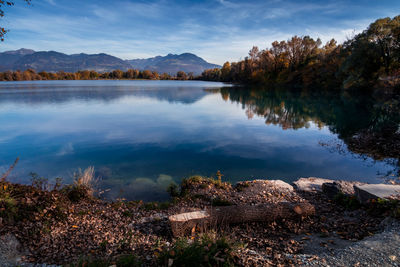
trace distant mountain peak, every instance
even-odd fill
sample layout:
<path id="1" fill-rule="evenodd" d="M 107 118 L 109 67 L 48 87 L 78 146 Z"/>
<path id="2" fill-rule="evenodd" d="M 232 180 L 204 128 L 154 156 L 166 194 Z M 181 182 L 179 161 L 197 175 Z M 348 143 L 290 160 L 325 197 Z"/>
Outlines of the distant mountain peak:
<path id="1" fill-rule="evenodd" d="M 10 51 L 3 52 L 6 54 L 11 55 L 27 55 L 35 53 L 35 51 L 30 49 L 22 48 L 21 49 Z"/>
<path id="2" fill-rule="evenodd" d="M 104 53 L 94 54 L 88 54 L 82 53 L 69 55 L 55 51 L 41 51 L 37 52 L 29 49 L 22 48 L 14 51 L 7 51 L 0 54 L 0 71 L 13 70 L 20 70 L 33 69 L 39 71 L 58 72 L 56 71 L 74 72 L 81 70 L 94 70 L 100 72 L 105 72 L 118 69 L 125 70 L 132 68 L 142 70 L 148 70 L 155 71 L 162 73 L 176 74 L 178 71 L 191 72 L 195 74 L 200 74 L 206 69 L 222 67 L 218 65 L 209 63 L 196 55 L 191 53 L 173 54 L 171 53 L 165 56 L 160 56 L 144 59 L 124 60 Z"/>
<path id="3" fill-rule="evenodd" d="M 127 60 L 132 66 L 132 67 L 140 70 L 144 70 L 146 69 L 156 71 L 160 73 L 164 73 L 175 74 L 179 71 L 183 71 L 188 73 L 192 72 L 195 74 L 201 74 L 205 69 L 216 68 L 220 68 L 221 66 L 215 64 L 209 63 L 200 57 L 192 53 L 185 52 L 187 53 L 175 54 L 170 53 L 165 56 L 158 56 L 146 59 L 139 59 Z"/>

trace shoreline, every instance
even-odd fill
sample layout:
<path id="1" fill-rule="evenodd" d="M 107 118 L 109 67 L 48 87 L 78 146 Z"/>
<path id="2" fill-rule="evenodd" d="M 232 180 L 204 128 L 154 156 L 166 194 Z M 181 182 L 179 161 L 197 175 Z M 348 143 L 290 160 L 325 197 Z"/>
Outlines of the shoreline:
<path id="1" fill-rule="evenodd" d="M 83 264 L 97 261 L 118 266 L 179 266 L 179 261 L 183 259 L 187 260 L 181 252 L 205 241 L 212 249 L 216 245 L 216 251 L 197 251 L 203 256 L 215 261 L 216 267 L 228 262 L 233 266 L 263 265 L 268 266 L 285 265 L 301 265 L 326 266 L 337 260 L 344 247 L 359 245 L 373 238 L 384 236 L 383 243 L 389 238 L 396 238 L 391 241 L 394 247 L 400 245 L 400 235 L 387 235 L 387 231 L 399 229 L 400 207 L 398 200 L 367 200 L 360 198 L 354 190 L 354 185 L 362 187 L 364 183 L 356 182 L 341 182 L 318 178 L 302 178 L 291 185 L 279 180 L 254 180 L 241 182 L 234 186 L 217 180 L 196 176 L 184 180 L 179 187 L 169 188 L 173 199 L 168 203 L 144 203 L 140 201 L 121 201 L 109 202 L 92 197 L 85 186 L 68 186 L 50 191 L 45 191 L 34 186 L 30 186 L 1 182 L 0 199 L 0 260 L 4 266 L 8 266 L 6 259 L 17 264 L 37 263 L 70 266 L 91 266 Z M 215 225 L 207 229 L 206 233 L 194 230 L 189 236 L 177 238 L 172 234 L 169 216 L 187 212 L 199 211 L 214 207 L 247 205 L 252 206 L 263 204 L 279 205 L 284 202 L 295 203 L 309 203 L 315 207 L 315 215 L 311 216 L 229 225 Z M 376 264 L 394 266 L 400 256 L 393 252 Z M 8 256 L 3 247 L 12 247 L 16 247 L 13 255 Z M 120 260 L 130 256 L 131 265 L 122 265 Z M 224 241 L 225 249 L 220 250 L 217 245 Z"/>

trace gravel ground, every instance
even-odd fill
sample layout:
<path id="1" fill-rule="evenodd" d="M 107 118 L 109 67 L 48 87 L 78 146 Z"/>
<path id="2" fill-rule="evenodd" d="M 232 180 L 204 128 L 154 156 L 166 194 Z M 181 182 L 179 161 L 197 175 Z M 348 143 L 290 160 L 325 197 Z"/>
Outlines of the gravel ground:
<path id="1" fill-rule="evenodd" d="M 381 223 L 383 231 L 374 235 L 357 242 L 353 242 L 345 240 L 334 241 L 335 245 L 321 246 L 315 243 L 321 240 L 321 238 L 315 237 L 312 238 L 313 242 L 306 245 L 304 251 L 311 253 L 298 256 L 303 258 L 303 266 L 361 266 L 371 267 L 396 266 L 400 266 L 400 222 L 388 218 Z M 330 249 L 321 249 L 321 247 Z"/>

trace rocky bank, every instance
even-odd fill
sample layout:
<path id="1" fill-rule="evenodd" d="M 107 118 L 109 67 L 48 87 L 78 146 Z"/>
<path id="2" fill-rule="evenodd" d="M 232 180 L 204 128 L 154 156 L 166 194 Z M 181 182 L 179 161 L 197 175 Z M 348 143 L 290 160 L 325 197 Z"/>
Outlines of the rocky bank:
<path id="1" fill-rule="evenodd" d="M 241 182 L 235 185 L 201 177 L 193 177 L 183 181 L 179 190 L 171 192 L 174 197 L 170 203 L 149 203 L 126 201 L 107 202 L 93 197 L 71 198 L 71 194 L 61 190 L 42 190 L 35 187 L 1 182 L 0 205 L 0 266 L 39 266 L 52 265 L 89 266 L 81 263 L 93 259 L 108 259 L 109 264 L 118 266 L 117 259 L 120 255 L 135 255 L 139 266 L 178 266 L 176 257 L 171 249 L 178 240 L 172 236 L 168 216 L 184 212 L 202 210 L 211 206 L 291 202 L 295 203 L 308 202 L 315 206 L 316 215 L 292 220 L 282 220 L 265 223 L 250 223 L 234 225 L 217 225 L 210 230 L 214 235 L 223 236 L 238 244 L 231 253 L 236 266 L 400 266 L 399 204 L 400 194 L 399 186 L 378 185 L 372 186 L 357 182 L 335 181 L 318 178 L 302 178 L 291 185 L 279 180 L 258 180 Z M 189 243 L 196 239 L 201 233 L 194 233 L 187 239 Z M 224 260 L 218 253 L 212 257 L 222 264 Z M 160 260 L 160 255 L 167 255 L 167 261 Z"/>

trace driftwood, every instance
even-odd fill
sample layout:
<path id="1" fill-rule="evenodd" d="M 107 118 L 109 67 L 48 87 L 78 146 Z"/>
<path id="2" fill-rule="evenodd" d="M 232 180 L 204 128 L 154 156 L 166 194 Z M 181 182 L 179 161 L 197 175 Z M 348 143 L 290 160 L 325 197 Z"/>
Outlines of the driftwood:
<path id="1" fill-rule="evenodd" d="M 215 207 L 207 210 L 184 213 L 173 215 L 168 218 L 170 222 L 173 234 L 176 237 L 188 235 L 196 231 L 202 231 L 213 226 L 218 226 L 230 224 L 237 224 L 249 222 L 270 222 L 279 219 L 291 219 L 309 216 L 315 214 L 315 210 L 314 206 L 308 203 L 299 203 L 281 202 L 279 203 L 264 204 L 251 206 L 251 205 L 226 206 L 222 207 Z"/>

